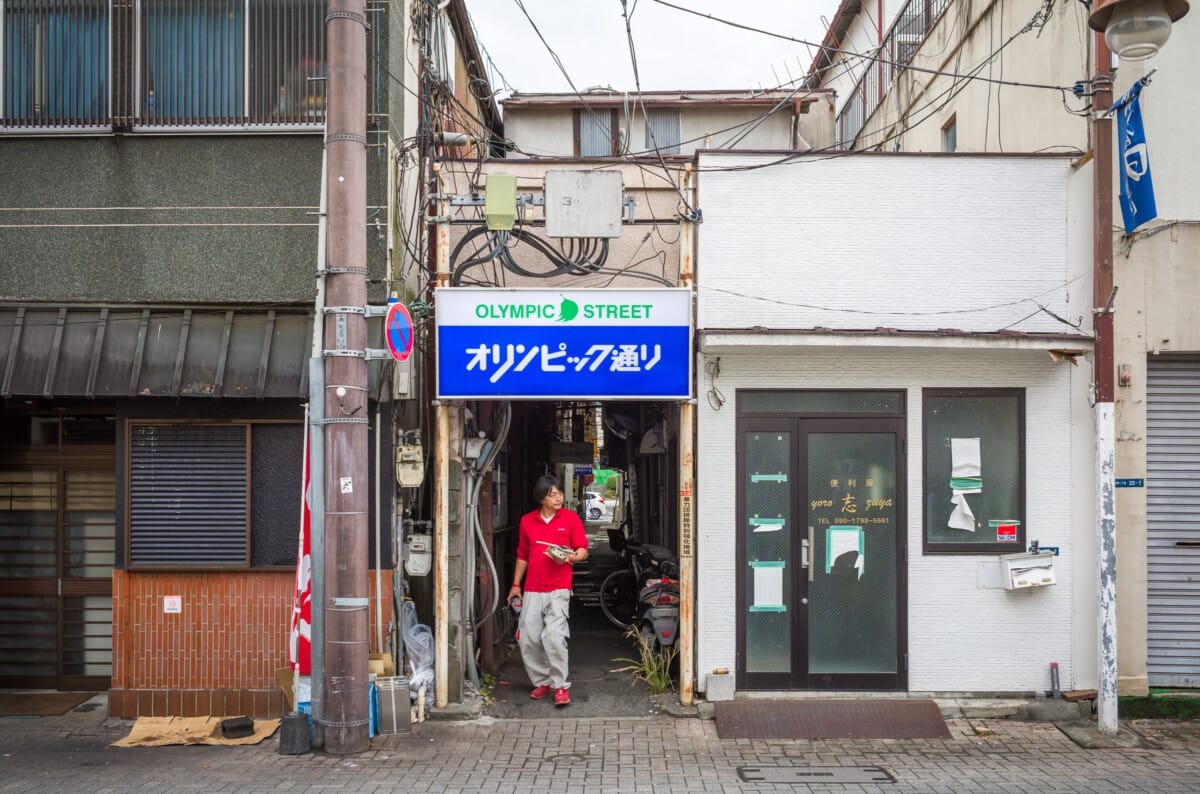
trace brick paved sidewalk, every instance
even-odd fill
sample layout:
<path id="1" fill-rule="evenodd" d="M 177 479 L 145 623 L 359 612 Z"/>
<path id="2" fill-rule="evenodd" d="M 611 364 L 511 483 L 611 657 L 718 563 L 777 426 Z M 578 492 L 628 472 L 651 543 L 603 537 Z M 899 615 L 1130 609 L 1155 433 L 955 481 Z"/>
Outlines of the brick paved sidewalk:
<path id="1" fill-rule="evenodd" d="M 106 792 L 111 791 L 303 791 L 562 792 L 706 791 L 1023 792 L 1200 792 L 1200 723 L 1131 722 L 1152 744 L 1142 749 L 1082 750 L 1050 724 L 987 720 L 951 720 L 949 740 L 795 741 L 771 740 L 719 740 L 713 721 L 650 717 L 436 722 L 417 725 L 412 735 L 377 737 L 368 752 L 345 759 L 321 754 L 278 756 L 278 737 L 254 747 L 187 747 L 112 749 L 106 745 L 126 733 L 131 722 L 114 720 L 57 727 L 53 721 L 0 719 L 0 791 Z"/>

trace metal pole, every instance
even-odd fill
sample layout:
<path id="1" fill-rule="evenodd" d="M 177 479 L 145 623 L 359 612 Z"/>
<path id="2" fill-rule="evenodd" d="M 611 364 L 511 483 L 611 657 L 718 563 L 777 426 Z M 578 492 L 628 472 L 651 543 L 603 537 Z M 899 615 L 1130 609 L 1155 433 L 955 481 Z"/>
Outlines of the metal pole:
<path id="1" fill-rule="evenodd" d="M 695 400 L 690 398 L 680 406 L 679 449 L 679 506 L 680 622 L 679 633 L 680 703 L 689 706 L 694 698 L 694 493 Z M 680 226 L 680 285 L 691 288 L 693 280 L 693 242 L 694 226 L 691 221 L 684 219 Z M 683 190 L 691 192 L 692 170 L 688 163 L 683 176 Z M 695 362 L 689 351 L 689 366 L 694 366 Z"/>
<path id="2" fill-rule="evenodd" d="M 449 704 L 449 500 L 450 426 L 449 406 L 439 401 L 435 405 L 435 536 L 434 540 L 435 562 L 435 705 L 441 709 Z M 449 267 L 449 223 L 442 219 L 448 218 L 448 207 L 445 197 L 445 186 L 437 163 L 433 167 L 437 182 L 438 201 L 436 205 L 438 218 L 435 254 L 436 270 L 435 285 L 440 287 L 448 285 Z"/>
<path id="3" fill-rule="evenodd" d="M 322 431 L 324 415 L 324 363 L 318 355 L 309 360 L 310 382 L 309 424 L 304 430 L 311 438 L 310 478 L 310 508 L 312 537 L 311 554 L 312 589 L 310 602 L 312 606 L 311 665 L 310 677 L 312 720 L 313 726 L 312 747 L 324 747 L 324 691 L 325 651 L 324 647 L 325 627 L 325 528 L 324 513 L 325 497 L 323 483 L 324 461 L 324 435 Z M 321 316 L 323 290 L 319 290 L 317 318 Z"/>
<path id="4" fill-rule="evenodd" d="M 380 399 L 377 403 L 375 418 L 375 449 L 374 462 L 375 466 L 374 499 L 375 518 L 374 525 L 375 547 L 375 588 L 377 653 L 385 653 L 382 602 L 382 576 L 381 493 L 383 485 L 381 474 L 381 433 L 383 388 L 380 389 Z M 382 379 L 385 370 L 380 370 Z"/>
<path id="5" fill-rule="evenodd" d="M 324 437 L 323 432 L 314 432 L 314 428 L 323 428 L 324 410 L 324 363 L 322 357 L 322 319 L 325 305 L 327 153 L 323 151 L 318 232 L 317 280 L 312 347 L 309 362 L 309 401 L 308 424 L 304 429 L 306 440 L 311 439 L 310 479 L 311 575 L 311 667 L 310 671 L 312 734 L 312 747 L 324 747 L 324 731 L 321 721 L 324 716 L 324 638 L 325 634 L 324 585 Z"/>
<path id="6" fill-rule="evenodd" d="M 449 406 L 439 401 L 435 407 L 436 434 L 435 447 L 435 537 L 434 541 L 435 559 L 435 705 L 440 708 L 448 706 L 449 618 L 449 557 L 448 552 L 449 530 Z"/>
<path id="7" fill-rule="evenodd" d="M 366 131 L 366 21 L 364 0 L 342 0 L 341 7 L 326 18 L 328 55 L 326 145 L 329 168 L 327 207 L 328 217 L 326 306 L 322 321 L 324 325 L 325 419 L 325 508 L 326 543 L 325 580 L 325 749 L 334 754 L 359 753 L 369 748 L 369 681 L 368 492 L 368 385 L 366 355 Z"/>
<path id="8" fill-rule="evenodd" d="M 1098 525 L 1097 548 L 1098 585 L 1098 727 L 1101 734 L 1114 736 L 1118 731 L 1118 693 L 1117 643 L 1115 463 L 1114 392 L 1112 189 L 1112 122 L 1107 116 L 1112 103 L 1111 55 L 1102 31 L 1093 35 L 1094 65 L 1092 106 L 1094 207 L 1093 222 L 1093 294 L 1094 358 L 1095 482 L 1096 514 Z"/>

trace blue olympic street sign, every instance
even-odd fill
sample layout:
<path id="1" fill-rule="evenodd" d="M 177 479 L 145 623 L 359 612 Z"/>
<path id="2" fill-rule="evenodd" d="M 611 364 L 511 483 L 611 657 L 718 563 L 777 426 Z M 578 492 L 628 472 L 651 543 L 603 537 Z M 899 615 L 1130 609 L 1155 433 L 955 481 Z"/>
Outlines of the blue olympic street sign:
<path id="1" fill-rule="evenodd" d="M 691 397 L 691 291 L 686 289 L 626 290 L 605 289 L 563 290 L 546 289 L 442 288 L 435 291 L 438 394 L 439 398 L 684 399 Z"/>

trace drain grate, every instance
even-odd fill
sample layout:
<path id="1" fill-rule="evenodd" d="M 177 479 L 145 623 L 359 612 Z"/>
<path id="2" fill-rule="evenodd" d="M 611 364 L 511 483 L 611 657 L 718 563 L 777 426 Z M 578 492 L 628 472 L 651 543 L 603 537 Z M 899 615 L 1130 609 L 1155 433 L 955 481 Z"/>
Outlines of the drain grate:
<path id="1" fill-rule="evenodd" d="M 804 784 L 829 785 L 838 784 L 860 784 L 895 783 L 896 779 L 888 770 L 877 766 L 855 767 L 838 767 L 830 766 L 808 767 L 759 766 L 757 767 L 737 767 L 737 774 L 743 782 L 787 785 Z"/>

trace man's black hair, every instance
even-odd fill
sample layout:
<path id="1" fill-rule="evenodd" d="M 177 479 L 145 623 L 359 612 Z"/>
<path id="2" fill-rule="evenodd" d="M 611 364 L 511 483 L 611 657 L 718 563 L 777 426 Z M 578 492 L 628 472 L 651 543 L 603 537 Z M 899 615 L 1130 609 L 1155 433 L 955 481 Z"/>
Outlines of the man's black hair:
<path id="1" fill-rule="evenodd" d="M 562 490 L 561 482 L 555 477 L 550 475 L 546 475 L 539 478 L 535 483 L 533 490 L 533 495 L 536 503 L 540 505 L 550 491 L 554 489 Z"/>

